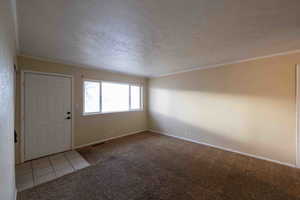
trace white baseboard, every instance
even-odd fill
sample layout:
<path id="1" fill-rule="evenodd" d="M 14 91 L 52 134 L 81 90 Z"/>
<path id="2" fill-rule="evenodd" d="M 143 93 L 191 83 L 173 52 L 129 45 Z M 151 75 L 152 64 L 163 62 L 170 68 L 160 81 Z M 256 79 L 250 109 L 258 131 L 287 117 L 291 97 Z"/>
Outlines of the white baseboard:
<path id="1" fill-rule="evenodd" d="M 267 161 L 272 162 L 283 165 L 295 168 L 296 166 L 296 165 L 280 161 L 271 159 L 264 157 L 251 154 L 227 148 L 215 145 L 209 144 L 207 143 L 194 140 L 179 136 L 171 135 L 173 134 L 166 133 L 159 131 L 150 129 L 147 131 L 149 131 L 160 134 L 168 136 L 179 139 L 191 142 L 208 146 L 212 147 L 226 151 L 227 151 L 240 154 L 251 157 L 262 160 L 266 160 Z"/>
<path id="2" fill-rule="evenodd" d="M 74 149 L 77 149 L 93 145 L 104 142 L 111 140 L 117 139 L 120 138 L 131 135 L 147 131 L 148 130 L 139 130 L 141 131 L 129 132 L 131 133 L 122 134 L 122 135 L 109 138 L 100 140 L 94 141 L 90 143 L 79 145 L 74 147 Z"/>

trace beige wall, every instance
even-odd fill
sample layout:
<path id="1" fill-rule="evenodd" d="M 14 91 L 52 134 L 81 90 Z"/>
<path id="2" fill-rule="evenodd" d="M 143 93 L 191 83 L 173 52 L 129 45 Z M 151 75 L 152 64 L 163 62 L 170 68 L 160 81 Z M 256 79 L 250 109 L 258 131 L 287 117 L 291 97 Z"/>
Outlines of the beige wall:
<path id="1" fill-rule="evenodd" d="M 296 160 L 295 99 L 295 88 L 296 64 L 300 62 L 300 54 L 297 53 L 224 66 L 210 69 L 193 71 L 149 80 L 149 124 L 151 129 L 190 139 L 215 145 L 295 165 Z M 77 108 L 75 114 L 75 145 L 77 146 L 131 132 L 147 129 L 147 109 L 143 112 L 120 113 L 90 116 L 82 116 L 82 78 L 138 83 L 143 83 L 147 87 L 147 79 L 143 78 L 104 71 L 87 69 L 38 60 L 26 57 L 18 57 L 19 69 L 47 72 L 70 74 L 74 76 L 75 82 L 75 103 Z M 16 126 L 20 133 L 19 113 L 20 107 L 20 88 L 18 86 L 17 91 L 16 118 Z M 17 87 L 19 84 L 20 73 L 17 74 Z M 147 101 L 144 107 L 147 108 Z"/>
<path id="2" fill-rule="evenodd" d="M 228 65 L 216 68 L 187 72 L 149 80 L 149 125 L 151 129 L 182 137 L 223 147 L 291 164 L 296 164 L 296 117 L 295 97 L 296 63 L 300 64 L 300 53 L 268 58 L 236 64 Z"/>
<path id="3" fill-rule="evenodd" d="M 14 200 L 15 196 L 15 181 L 14 162 L 15 164 L 14 155 L 14 70 L 13 70 L 15 54 L 15 43 L 13 21 L 13 13 L 12 2 L 9 0 L 0 0 L 0 200 Z"/>
<path id="4" fill-rule="evenodd" d="M 148 129 L 147 128 L 147 96 L 147 78 L 132 76 L 105 71 L 88 69 L 38 60 L 26 57 L 18 56 L 18 63 L 19 71 L 17 75 L 17 86 L 16 128 L 20 134 L 20 70 L 27 70 L 45 72 L 59 73 L 73 75 L 74 79 L 74 101 L 75 105 L 74 134 L 74 141 L 76 146 L 87 144 L 93 142 L 118 136 L 129 133 Z M 144 96 L 145 103 L 144 107 L 144 111 L 115 113 L 86 116 L 82 116 L 83 98 L 82 83 L 83 79 L 91 79 L 112 81 L 132 83 L 139 83 L 143 84 L 145 89 Z M 17 159 L 19 162 L 19 145 L 16 153 Z"/>

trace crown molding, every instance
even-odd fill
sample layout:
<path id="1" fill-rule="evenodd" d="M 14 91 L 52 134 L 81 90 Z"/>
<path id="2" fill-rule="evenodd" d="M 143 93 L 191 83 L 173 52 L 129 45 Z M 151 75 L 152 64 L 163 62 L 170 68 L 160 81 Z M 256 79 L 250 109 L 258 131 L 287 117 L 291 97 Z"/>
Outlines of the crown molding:
<path id="1" fill-rule="evenodd" d="M 185 70 L 178 71 L 170 73 L 166 73 L 161 75 L 156 76 L 152 76 L 149 78 L 156 78 L 169 76 L 183 73 L 188 72 L 200 70 L 203 70 L 212 68 L 223 67 L 221 66 L 236 64 L 246 62 L 263 59 L 265 58 L 269 58 L 279 56 L 287 55 L 291 54 L 300 53 L 300 49 L 295 50 L 289 51 L 277 53 L 263 56 L 256 57 L 245 59 L 238 60 L 230 62 L 223 63 L 211 65 L 207 65 L 194 68 Z"/>

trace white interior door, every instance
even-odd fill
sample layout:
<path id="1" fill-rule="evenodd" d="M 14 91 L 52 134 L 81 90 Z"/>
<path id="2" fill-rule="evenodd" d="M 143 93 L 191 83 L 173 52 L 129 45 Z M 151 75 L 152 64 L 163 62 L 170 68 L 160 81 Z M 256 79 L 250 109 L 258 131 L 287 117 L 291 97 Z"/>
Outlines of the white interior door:
<path id="1" fill-rule="evenodd" d="M 26 72 L 24 74 L 24 120 L 25 139 L 24 143 L 25 153 L 25 160 L 29 160 L 51 154 L 69 150 L 71 147 L 71 118 L 71 106 L 71 78 L 67 77 L 34 73 Z"/>

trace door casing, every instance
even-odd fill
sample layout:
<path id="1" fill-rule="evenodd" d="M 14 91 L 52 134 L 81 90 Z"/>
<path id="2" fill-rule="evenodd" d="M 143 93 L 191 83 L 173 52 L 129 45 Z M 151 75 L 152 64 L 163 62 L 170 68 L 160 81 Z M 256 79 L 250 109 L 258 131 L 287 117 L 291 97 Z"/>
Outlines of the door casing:
<path id="1" fill-rule="evenodd" d="M 300 168 L 300 132 L 299 134 L 300 128 L 300 64 L 297 64 L 296 67 L 296 167 L 299 168 Z"/>
<path id="2" fill-rule="evenodd" d="M 20 160 L 22 164 L 25 160 L 25 131 L 24 127 L 25 123 L 25 112 L 24 114 L 25 106 L 24 102 L 25 98 L 25 87 L 24 83 L 25 73 L 31 73 L 45 75 L 55 76 L 66 77 L 71 79 L 71 108 L 72 112 L 71 125 L 71 148 L 73 151 L 74 147 L 74 121 L 75 116 L 74 101 L 74 80 L 73 75 L 62 74 L 58 73 L 54 73 L 42 72 L 27 70 L 21 70 L 21 79 L 20 83 L 21 93 L 21 104 L 20 111 L 21 127 L 20 134 L 21 132 L 20 141 Z"/>

